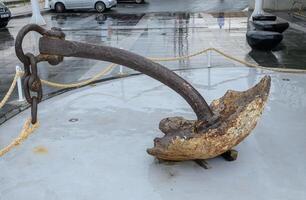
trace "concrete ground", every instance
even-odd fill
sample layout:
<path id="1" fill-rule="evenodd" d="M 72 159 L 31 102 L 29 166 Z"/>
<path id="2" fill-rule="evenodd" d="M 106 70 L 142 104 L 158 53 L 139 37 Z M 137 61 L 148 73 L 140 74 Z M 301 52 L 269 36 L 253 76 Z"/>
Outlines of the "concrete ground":
<path id="1" fill-rule="evenodd" d="M 159 82 L 143 75 L 110 81 L 80 89 L 55 97 L 40 104 L 39 109 L 40 128 L 23 143 L 0 158 L 0 200 L 18 200 L 22 199 L 41 200 L 77 200 L 100 199 L 153 200 L 194 200 L 203 199 L 222 200 L 226 199 L 245 200 L 306 200 L 306 162 L 305 149 L 306 75 L 279 73 L 242 67 L 224 67 L 219 68 L 180 71 L 179 74 L 190 82 L 205 98 L 209 102 L 222 96 L 229 89 L 242 91 L 252 87 L 267 73 L 273 78 L 270 96 L 262 116 L 253 132 L 236 148 L 239 152 L 238 159 L 233 162 L 228 162 L 219 157 L 207 161 L 212 169 L 205 170 L 192 161 L 176 163 L 159 163 L 146 153 L 146 149 L 153 147 L 153 139 L 163 135 L 158 128 L 159 121 L 165 117 L 182 116 L 188 119 L 195 119 L 195 116 L 188 104 L 174 92 Z M 23 123 L 30 115 L 29 109 L 0 126 L 0 149 L 11 142 L 18 135 Z"/>
<path id="2" fill-rule="evenodd" d="M 152 1 L 142 5 L 130 4 L 121 4 L 116 8 L 104 14 L 98 14 L 93 11 L 86 12 L 84 11 L 70 12 L 62 14 L 50 13 L 44 15 L 48 28 L 55 26 L 63 29 L 68 39 L 102 45 L 108 45 L 129 50 L 144 56 L 157 57 L 167 57 L 187 55 L 205 48 L 215 47 L 241 59 L 266 66 L 279 67 L 285 66 L 299 68 L 306 66 L 306 43 L 304 30 L 290 29 L 285 33 L 285 38 L 280 47 L 269 53 L 251 51 L 245 40 L 245 34 L 247 30 L 247 21 L 249 13 L 241 11 L 246 8 L 247 2 L 234 0 L 230 1 L 180 1 L 180 2 L 168 0 L 164 1 Z M 75 58 L 68 58 L 58 66 L 51 66 L 45 63 L 39 64 L 40 78 L 62 83 L 79 81 L 91 77 L 104 68 L 108 63 L 94 61 Z M 0 69 L 0 100 L 6 92 L 13 79 L 15 66 L 21 64 L 15 55 L 14 44 L 16 36 L 21 27 L 29 22 L 30 18 L 26 17 L 11 20 L 7 29 L 0 29 Z M 207 63 L 207 54 L 198 57 L 178 62 L 162 63 L 172 69 L 206 67 Z M 38 46 L 36 36 L 32 34 L 25 38 L 24 47 L 26 51 L 35 52 Z M 213 53 L 212 66 L 241 66 Z M 9 102 L 0 112 L 0 118 L 7 118 L 6 113 L 16 108 L 16 102 Z M 58 90 L 52 88 L 44 87 L 44 93 L 49 94 Z M 118 67 L 107 76 L 117 75 L 119 71 Z M 131 70 L 124 69 L 128 74 Z M 15 93 L 12 100 L 17 98 Z M 158 8 L 164 12 L 157 12 Z M 224 10 L 229 11 L 223 14 Z"/>
<path id="3" fill-rule="evenodd" d="M 39 119 L 42 126 L 22 144 L 0 159 L 0 200 L 29 199 L 33 200 L 80 199 L 170 199 L 188 199 L 289 200 L 306 200 L 305 141 L 306 83 L 305 74 L 287 74 L 249 68 L 233 62 L 213 53 L 211 57 L 211 68 L 207 68 L 208 58 L 206 54 L 179 62 L 167 62 L 161 63 L 189 81 L 209 102 L 221 96 L 229 89 L 244 90 L 256 84 L 260 78 L 267 74 L 272 77 L 272 85 L 270 97 L 261 119 L 250 136 L 237 147 L 239 153 L 237 162 L 227 162 L 220 158 L 211 159 L 207 162 L 213 169 L 205 170 L 193 162 L 173 163 L 159 163 L 146 153 L 146 149 L 152 147 L 154 138 L 162 135 L 157 126 L 160 120 L 170 116 L 181 116 L 195 120 L 195 115 L 185 101 L 162 84 L 143 75 L 104 82 L 66 93 L 45 101 L 39 105 Z M 243 60 L 268 66 L 280 67 L 285 65 L 294 68 L 306 66 L 305 51 L 305 32 L 299 22 L 285 33 L 285 38 L 280 47 L 269 53 L 251 51 L 245 40 L 248 13 L 241 12 L 244 6 L 223 1 L 217 3 L 227 2 L 228 14 L 219 11 L 225 7 L 218 5 L 210 13 L 196 10 L 190 11 L 187 5 L 174 5 L 176 1 L 164 0 L 168 7 L 168 12 L 144 12 L 130 13 L 118 13 L 119 8 L 106 14 L 98 14 L 94 12 L 83 12 L 59 14 L 49 13 L 44 16 L 47 22 L 47 29 L 53 26 L 62 27 L 68 39 L 102 45 L 108 45 L 126 49 L 145 56 L 162 57 L 180 56 L 190 54 L 204 48 L 215 47 Z M 39 73 L 41 78 L 59 82 L 72 82 L 87 79 L 103 69 L 109 63 L 70 58 L 56 67 L 43 63 L 39 64 Z M 15 65 L 21 65 L 14 54 L 14 41 L 20 28 L 29 22 L 29 18 L 19 18 L 11 21 L 7 29 L 0 29 L 0 100 L 7 90 L 13 78 Z M 6 119 L 19 112 L 19 105 L 12 101 L 0 110 L 0 150 L 19 134 L 25 119 L 30 116 L 30 111 L 26 110 L 3 124 Z M 24 45 L 25 51 L 37 52 L 37 36 L 30 34 L 25 40 Z M 45 96 L 58 91 L 52 88 L 44 87 Z M 117 76 L 120 68 L 116 67 L 107 77 Z M 168 4 L 172 4 L 178 12 L 172 12 Z M 135 72 L 123 67 L 125 74 Z M 124 4 L 127 10 L 135 4 Z M 15 94 L 11 100 L 16 99 Z"/>

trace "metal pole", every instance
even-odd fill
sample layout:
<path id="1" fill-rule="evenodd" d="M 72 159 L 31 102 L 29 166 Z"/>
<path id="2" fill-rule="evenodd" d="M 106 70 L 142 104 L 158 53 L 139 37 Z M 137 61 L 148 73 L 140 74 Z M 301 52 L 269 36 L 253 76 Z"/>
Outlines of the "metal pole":
<path id="1" fill-rule="evenodd" d="M 44 19 L 41 14 L 40 10 L 40 6 L 39 5 L 38 0 L 31 0 L 32 12 L 32 16 L 30 22 L 35 24 L 42 25 L 46 25 L 46 23 Z"/>
<path id="2" fill-rule="evenodd" d="M 18 76 L 17 81 L 18 97 L 19 97 L 18 101 L 24 101 L 23 92 L 21 78 L 22 77 Z M 18 73 L 22 72 L 22 68 L 21 70 L 20 66 L 17 65 L 16 68 L 16 73 Z"/>

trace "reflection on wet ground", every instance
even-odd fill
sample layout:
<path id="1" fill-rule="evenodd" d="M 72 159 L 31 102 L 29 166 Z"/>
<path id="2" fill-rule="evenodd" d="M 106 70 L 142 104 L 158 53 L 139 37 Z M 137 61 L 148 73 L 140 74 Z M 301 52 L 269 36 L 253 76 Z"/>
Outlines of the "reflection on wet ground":
<path id="1" fill-rule="evenodd" d="M 6 28 L 2 28 L 4 29 L 0 29 L 0 49 L 1 51 L 11 47 L 14 46 L 14 38 L 10 33 L 10 31 Z"/>
<path id="2" fill-rule="evenodd" d="M 285 66 L 303 68 L 306 64 L 306 47 L 305 32 L 290 28 L 284 35 L 284 40 L 279 48 L 269 52 L 263 52 L 251 51 L 245 40 L 245 34 L 247 30 L 247 21 L 249 13 L 241 12 L 237 12 L 227 13 L 217 12 L 209 14 L 205 13 L 187 13 L 189 12 L 175 13 L 165 12 L 163 13 L 133 14 L 124 14 L 108 13 L 104 14 L 90 13 L 84 13 L 48 14 L 44 16 L 47 23 L 47 29 L 55 26 L 63 29 L 66 35 L 66 39 L 90 43 L 100 45 L 107 45 L 116 47 L 126 49 L 144 56 L 157 57 L 170 57 L 187 55 L 209 47 L 214 47 L 241 59 L 251 62 L 255 62 L 264 66 L 281 67 Z M 102 70 L 108 63 L 98 61 L 73 58 L 66 58 L 64 62 L 56 66 L 51 66 L 45 63 L 39 63 L 39 71 L 41 78 L 63 83 L 68 82 L 73 82 L 89 78 Z M 14 39 L 20 27 L 29 22 L 29 18 L 13 19 L 7 29 L 0 29 L 0 44 L 1 42 L 0 55 L 1 66 L 0 75 L 0 99 L 7 90 L 13 78 L 15 71 L 15 65 L 22 65 L 16 58 L 14 50 Z M 193 58 L 174 62 L 162 63 L 167 67 L 173 69 L 178 69 L 207 67 L 208 58 L 207 54 Z M 212 53 L 212 66 L 218 67 L 241 66 L 230 61 L 219 55 Z M 31 34 L 25 39 L 24 46 L 25 51 L 37 52 L 37 36 Z M 115 75 L 119 72 L 118 67 L 106 76 L 111 76 Z M 55 92 L 53 88 L 44 88 L 45 93 Z M 129 69 L 123 68 L 123 72 L 133 72 Z"/>
<path id="3" fill-rule="evenodd" d="M 306 37 L 305 32 L 290 28 L 284 34 L 284 39 L 280 45 L 270 52 L 256 51 L 251 51 L 248 55 L 253 59 L 260 65 L 268 67 L 291 68 L 306 69 Z"/>
<path id="4" fill-rule="evenodd" d="M 306 11 L 301 11 L 303 12 L 299 12 L 300 16 L 296 15 L 293 14 L 295 13 L 289 12 L 273 12 L 274 15 L 276 15 L 281 18 L 289 21 L 295 24 L 305 28 L 306 26 Z"/>
<path id="5" fill-rule="evenodd" d="M 80 20 L 88 19 L 89 18 L 94 19 L 90 21 L 92 22 L 96 20 L 97 24 L 93 23 L 87 24 L 86 23 L 86 28 L 89 29 L 101 28 L 100 25 L 113 26 L 135 26 L 144 15 L 145 14 L 111 14 L 107 13 L 103 14 L 81 13 L 78 14 L 73 13 L 69 14 L 55 14 L 51 15 L 51 21 L 53 21 L 57 23 L 58 27 L 68 28 L 67 27 L 67 26 L 71 28 L 73 27 L 73 23 L 70 22 L 77 22 Z M 85 27 L 74 27 L 75 29 L 77 28 L 81 28 L 79 29 L 85 28 Z"/>

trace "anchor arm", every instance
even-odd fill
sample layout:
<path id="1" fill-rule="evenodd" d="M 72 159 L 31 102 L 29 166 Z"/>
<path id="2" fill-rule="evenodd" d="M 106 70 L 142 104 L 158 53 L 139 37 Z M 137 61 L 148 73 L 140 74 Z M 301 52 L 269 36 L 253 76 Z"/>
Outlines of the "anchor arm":
<path id="1" fill-rule="evenodd" d="M 148 59 L 128 51 L 112 47 L 105 46 L 101 46 L 90 44 L 65 40 L 47 36 L 40 37 L 39 46 L 39 50 L 42 55 L 53 55 L 67 57 L 76 57 L 106 61 L 125 66 L 145 74 L 163 83 L 178 93 L 187 101 L 194 111 L 197 116 L 198 120 L 210 121 L 213 116 L 213 113 L 205 100 L 195 88 L 185 80 L 175 73 L 159 64 Z"/>

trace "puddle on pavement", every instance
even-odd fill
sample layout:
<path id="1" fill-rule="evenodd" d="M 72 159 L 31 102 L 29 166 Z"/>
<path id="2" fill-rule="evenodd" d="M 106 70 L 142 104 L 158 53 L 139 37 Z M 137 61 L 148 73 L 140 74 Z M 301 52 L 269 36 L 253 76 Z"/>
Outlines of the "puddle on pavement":
<path id="1" fill-rule="evenodd" d="M 13 46 L 14 46 L 14 38 L 11 34 L 9 30 L 10 29 L 5 28 L 1 28 L 3 29 L 0 29 L 0 51 L 3 50 L 5 50 Z"/>
<path id="2" fill-rule="evenodd" d="M 135 26 L 140 20 L 144 15 L 145 14 L 107 14 L 109 13 L 103 14 L 88 14 L 88 13 L 83 15 L 77 14 L 73 14 L 69 13 L 71 14 L 55 14 L 51 16 L 51 21 L 56 23 L 53 23 L 55 26 L 57 22 L 57 24 L 61 26 L 66 25 L 69 27 L 76 28 L 83 28 L 83 29 L 87 28 L 97 28 L 104 25 L 109 26 Z M 88 23 L 84 26 L 78 27 L 79 23 L 83 20 L 88 20 L 86 19 L 90 19 L 90 22 L 97 22 L 95 23 Z M 73 27 L 75 23 L 76 27 Z"/>
<path id="3" fill-rule="evenodd" d="M 306 36 L 304 32 L 300 31 L 290 28 L 284 34 L 284 38 L 280 45 L 273 50 L 268 52 L 262 51 L 253 50 L 249 52 L 248 56 L 255 60 L 259 65 L 267 67 L 283 68 L 287 68 L 306 69 Z"/>
<path id="4" fill-rule="evenodd" d="M 247 49 L 245 39 L 245 33 L 247 29 L 247 17 L 248 13 L 240 12 L 234 12 L 226 13 L 222 12 L 208 13 L 188 13 L 184 12 L 176 13 L 167 12 L 161 13 L 137 14 L 123 14 L 111 13 L 101 14 L 91 12 L 87 13 L 81 13 L 49 14 L 43 15 L 50 26 L 55 26 L 63 28 L 67 39 L 101 45 L 108 45 L 127 49 L 145 56 L 158 57 L 166 57 L 181 56 L 193 53 L 207 47 L 209 43 L 228 49 L 238 46 Z M 285 67 L 302 68 L 306 69 L 306 33 L 293 29 L 288 29 L 284 34 L 284 39 L 280 46 L 271 52 L 263 52 L 255 51 L 245 52 L 245 56 L 248 61 L 252 57 L 259 65 L 270 67 Z M 7 29 L 0 29 L 0 63 L 2 63 L 0 74 L 1 87 L 0 88 L 0 97 L 6 92 L 11 82 L 15 72 L 14 66 L 20 63 L 16 57 L 14 51 L 14 40 L 21 26 L 28 22 L 29 18 L 22 18 L 20 19 L 13 19 Z M 85 74 L 95 66 L 100 65 L 97 61 L 74 58 L 69 58 L 59 65 L 52 67 L 45 63 L 40 64 L 39 70 L 41 78 L 62 83 L 73 82 L 77 81 Z M 201 67 L 206 65 L 205 56 L 202 57 L 164 64 L 172 69 L 177 68 Z M 29 41 L 25 41 L 24 48 L 31 51 L 33 50 L 33 44 Z M 145 22 L 140 29 L 133 29 L 142 18 Z M 55 89 L 45 88 L 44 93 L 54 92 Z M 101 70 L 107 63 L 101 63 Z M 223 58 L 214 62 L 222 62 Z"/>

